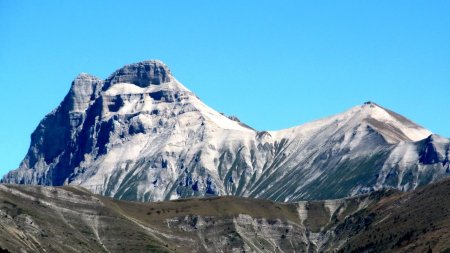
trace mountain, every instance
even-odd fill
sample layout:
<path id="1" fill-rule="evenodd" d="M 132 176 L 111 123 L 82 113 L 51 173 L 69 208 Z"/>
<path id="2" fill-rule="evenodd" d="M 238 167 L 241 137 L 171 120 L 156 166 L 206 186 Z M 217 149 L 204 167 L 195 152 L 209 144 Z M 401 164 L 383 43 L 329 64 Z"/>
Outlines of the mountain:
<path id="1" fill-rule="evenodd" d="M 412 252 L 450 252 L 450 197 L 450 180 L 447 179 L 406 193 L 392 190 L 383 190 L 364 195 L 344 199 L 321 201 L 305 201 L 297 203 L 279 203 L 263 200 L 227 196 L 210 198 L 188 199 L 148 203 L 123 201 L 96 195 L 78 186 L 50 187 L 0 184 L 0 251 L 7 252 L 228 252 Z"/>
<path id="2" fill-rule="evenodd" d="M 95 193 L 127 200 L 151 201 L 175 199 L 196 196 L 230 195 L 284 201 L 342 198 L 385 188 L 408 190 L 436 181 L 450 174 L 449 164 L 450 140 L 436 135 L 398 114 L 371 102 L 356 106 L 343 113 L 296 127 L 278 131 L 257 131 L 241 122 L 235 117 L 228 117 L 208 107 L 193 93 L 176 80 L 166 65 L 159 61 L 146 61 L 123 66 L 104 81 L 89 74 L 81 74 L 73 81 L 69 92 L 60 105 L 43 119 L 32 135 L 30 148 L 19 168 L 10 172 L 1 181 L 5 183 L 32 184 L 56 186 L 65 185 L 79 185 Z"/>

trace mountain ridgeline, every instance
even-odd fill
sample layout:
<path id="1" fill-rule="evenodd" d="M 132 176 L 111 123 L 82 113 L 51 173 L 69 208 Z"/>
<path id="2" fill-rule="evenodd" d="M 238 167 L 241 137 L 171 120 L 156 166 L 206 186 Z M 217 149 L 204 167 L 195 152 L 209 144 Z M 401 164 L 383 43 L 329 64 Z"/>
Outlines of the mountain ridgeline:
<path id="1" fill-rule="evenodd" d="M 450 174 L 449 162 L 450 140 L 436 135 L 398 114 L 371 102 L 367 102 L 336 115 L 299 126 L 279 131 L 256 131 L 233 117 L 228 117 L 208 107 L 193 93 L 176 80 L 166 65 L 159 61 L 146 61 L 124 66 L 104 81 L 89 74 L 81 74 L 73 81 L 69 92 L 60 105 L 43 119 L 31 136 L 31 144 L 27 154 L 18 169 L 11 171 L 1 179 L 3 183 L 31 184 L 55 186 L 66 185 L 79 185 L 95 193 L 126 200 L 150 201 L 167 200 L 190 197 L 231 195 L 289 202 L 312 199 L 332 199 L 356 195 L 386 188 L 393 188 L 406 191 L 434 182 Z"/>

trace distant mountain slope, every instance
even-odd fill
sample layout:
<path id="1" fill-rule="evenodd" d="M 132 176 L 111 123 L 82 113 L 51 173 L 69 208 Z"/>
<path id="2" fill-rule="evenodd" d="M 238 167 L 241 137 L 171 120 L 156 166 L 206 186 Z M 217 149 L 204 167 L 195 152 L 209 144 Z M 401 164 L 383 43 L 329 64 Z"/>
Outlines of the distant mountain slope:
<path id="1" fill-rule="evenodd" d="M 36 186 L 0 185 L 0 247 L 11 252 L 220 252 L 426 252 L 450 252 L 450 246 L 450 179 L 406 193 L 392 190 L 385 190 L 347 199 L 290 203 L 275 203 L 271 201 L 233 197 L 222 197 L 180 200 L 164 202 L 147 203 L 122 201 L 95 195 L 79 187 L 67 186 L 61 188 Z"/>
<path id="2" fill-rule="evenodd" d="M 125 66 L 115 72 L 105 81 L 88 74 L 80 74 L 73 82 L 68 94 L 57 108 L 43 119 L 32 135 L 30 148 L 19 168 L 7 174 L 1 181 L 8 183 L 50 185 L 80 185 L 96 193 L 121 199 L 147 201 L 176 199 L 193 196 L 231 195 L 286 201 L 339 198 L 386 188 L 409 190 L 449 175 L 449 160 L 450 140 L 438 136 L 405 118 L 372 102 L 354 107 L 343 113 L 296 127 L 279 131 L 257 131 L 240 122 L 234 117 L 226 117 L 207 106 L 193 93 L 176 80 L 167 67 L 161 61 L 147 61 Z"/>

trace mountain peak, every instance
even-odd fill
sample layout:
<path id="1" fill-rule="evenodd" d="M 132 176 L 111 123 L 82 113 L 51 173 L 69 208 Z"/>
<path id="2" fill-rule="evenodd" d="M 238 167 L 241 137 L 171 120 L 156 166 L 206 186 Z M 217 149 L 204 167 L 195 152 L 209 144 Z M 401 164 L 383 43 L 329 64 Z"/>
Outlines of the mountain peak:
<path id="1" fill-rule="evenodd" d="M 88 108 L 90 101 L 94 99 L 99 96 L 104 81 L 97 77 L 87 73 L 80 73 L 73 81 L 67 98 L 66 102 L 68 102 L 69 110 L 77 111 L 82 112 Z"/>
<path id="2" fill-rule="evenodd" d="M 371 101 L 363 102 L 363 105 L 356 107 L 357 113 L 361 118 L 361 119 L 383 135 L 388 142 L 392 143 L 396 143 L 400 141 L 418 141 L 426 138 L 432 133 L 421 126 L 415 123 L 403 116 L 395 112 L 381 106 Z"/>
<path id="3" fill-rule="evenodd" d="M 106 81 L 107 84 L 105 88 L 106 89 L 113 85 L 117 83 L 131 83 L 143 88 L 148 87 L 151 85 L 159 85 L 163 83 L 171 82 L 172 75 L 170 70 L 162 61 L 158 60 L 149 60 L 127 65 L 115 71 Z"/>
<path id="4" fill-rule="evenodd" d="M 402 116 L 370 101 L 359 105 L 339 114 L 289 129 L 267 132 L 258 132 L 237 121 L 233 116 L 229 118 L 210 108 L 176 79 L 164 63 L 153 60 L 126 65 L 115 71 L 106 81 L 82 72 L 74 81 L 68 94 L 60 105 L 42 120 L 32 135 L 30 148 L 19 169 L 9 172 L 2 182 L 16 183 L 58 185 L 69 184 L 82 186 L 96 193 L 123 199 L 148 201 L 197 196 L 232 195 L 265 198 L 282 201 L 294 201 L 302 199 L 340 197 L 362 193 L 387 186 L 407 190 L 436 179 L 446 174 L 448 169 L 448 143 L 433 140 L 417 142 L 430 136 L 430 132 Z"/>
<path id="5" fill-rule="evenodd" d="M 75 81 L 78 80 L 101 80 L 101 79 L 93 75 L 88 73 L 83 72 L 79 74 L 78 74 L 75 79 Z"/>
<path id="6" fill-rule="evenodd" d="M 363 103 L 362 106 L 364 108 L 374 108 L 379 107 L 377 108 L 382 108 L 381 106 L 376 103 L 372 101 L 367 101 Z"/>

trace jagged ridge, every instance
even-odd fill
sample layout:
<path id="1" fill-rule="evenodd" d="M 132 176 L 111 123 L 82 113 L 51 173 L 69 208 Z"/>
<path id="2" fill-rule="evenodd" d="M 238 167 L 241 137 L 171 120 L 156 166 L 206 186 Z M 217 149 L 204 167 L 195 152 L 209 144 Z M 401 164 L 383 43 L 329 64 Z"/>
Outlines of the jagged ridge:
<path id="1" fill-rule="evenodd" d="M 405 118 L 372 102 L 354 107 L 343 113 L 293 128 L 277 131 L 257 131 L 234 119 L 218 113 L 200 101 L 198 97 L 175 79 L 166 65 L 159 61 L 147 61 L 124 66 L 104 81 L 83 73 L 75 79 L 69 92 L 59 107 L 44 118 L 32 135 L 32 141 L 28 153 L 18 169 L 8 173 L 2 182 L 28 184 L 55 185 L 71 184 L 85 187 L 93 192 L 122 199 L 147 201 L 162 200 L 193 196 L 226 195 L 244 196 L 282 201 L 294 201 L 304 199 L 323 199 L 345 197 L 384 188 L 395 188 L 407 191 L 435 181 L 449 174 L 449 140 L 435 135 Z"/>

